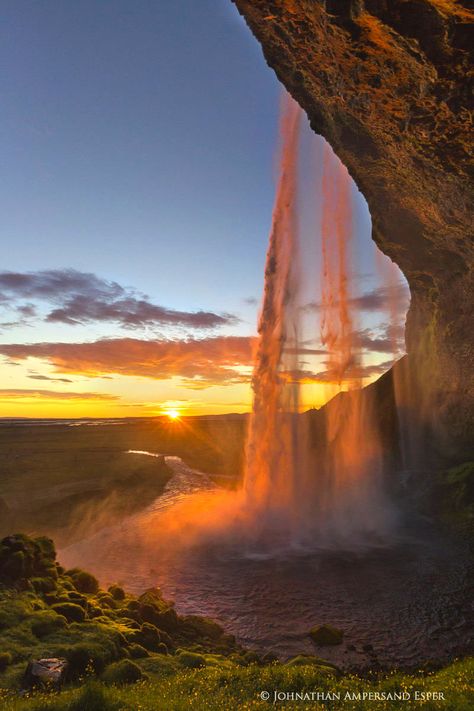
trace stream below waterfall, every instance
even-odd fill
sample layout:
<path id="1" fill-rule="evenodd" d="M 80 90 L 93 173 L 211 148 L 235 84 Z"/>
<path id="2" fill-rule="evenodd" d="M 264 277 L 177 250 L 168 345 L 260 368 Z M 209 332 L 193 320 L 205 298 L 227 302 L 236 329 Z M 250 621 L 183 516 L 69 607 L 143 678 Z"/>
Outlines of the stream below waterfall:
<path id="1" fill-rule="evenodd" d="M 84 567 L 97 575 L 104 585 L 119 581 L 129 591 L 139 593 L 152 586 L 160 586 L 166 599 L 174 599 L 178 613 L 204 615 L 217 620 L 244 645 L 260 651 L 272 651 L 283 659 L 299 653 L 315 653 L 346 669 L 383 668 L 413 668 L 428 661 L 445 662 L 470 650 L 473 629 L 472 604 L 468 588 L 470 572 L 468 552 L 460 542 L 440 536 L 426 520 L 412 524 L 393 547 L 351 552 L 333 551 L 302 551 L 292 554 L 257 556 L 240 554 L 236 548 L 218 542 L 170 556 L 159 527 L 159 514 L 195 493 L 217 488 L 208 475 L 192 470 L 179 457 L 165 457 L 174 473 L 162 495 L 141 512 L 104 528 L 60 551 L 59 557 L 63 565 Z M 307 633 L 314 624 L 330 624 L 344 630 L 344 643 L 336 647 L 315 648 Z M 159 456 L 152 453 L 135 451 L 130 456 Z"/>

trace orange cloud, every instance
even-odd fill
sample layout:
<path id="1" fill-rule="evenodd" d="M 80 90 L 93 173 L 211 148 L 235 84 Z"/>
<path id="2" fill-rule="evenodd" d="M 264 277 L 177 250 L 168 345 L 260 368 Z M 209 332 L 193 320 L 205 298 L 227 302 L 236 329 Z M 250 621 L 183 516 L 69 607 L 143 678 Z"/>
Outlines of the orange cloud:
<path id="1" fill-rule="evenodd" d="M 54 367 L 57 372 L 97 376 L 107 374 L 115 374 L 144 377 L 161 380 L 177 377 L 184 379 L 189 387 L 205 387 L 213 385 L 227 385 L 248 381 L 249 377 L 238 370 L 252 365 L 253 345 L 255 338 L 230 336 L 182 340 L 144 340 L 132 338 L 101 339 L 90 343 L 64 343 L 0 344 L 0 354 L 16 361 L 26 360 L 31 357 L 42 359 Z"/>

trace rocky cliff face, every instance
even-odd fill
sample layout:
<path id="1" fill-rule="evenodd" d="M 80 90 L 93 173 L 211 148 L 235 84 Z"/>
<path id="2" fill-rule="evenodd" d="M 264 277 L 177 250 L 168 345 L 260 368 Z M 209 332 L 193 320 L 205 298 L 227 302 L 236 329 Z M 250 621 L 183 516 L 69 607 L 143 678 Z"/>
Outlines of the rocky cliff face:
<path id="1" fill-rule="evenodd" d="M 472 138 L 472 61 L 474 12 L 468 9 L 469 1 L 440 0 L 233 0 L 262 46 L 268 64 L 307 113 L 313 129 L 325 137 L 348 168 L 368 202 L 373 222 L 373 237 L 381 249 L 399 265 L 408 280 L 413 297 L 407 321 L 407 347 L 411 372 L 409 380 L 420 390 L 403 394 L 412 398 L 422 417 L 431 421 L 446 456 L 460 459 L 468 454 L 474 434 L 474 297 L 472 213 L 473 193 L 469 173 Z"/>

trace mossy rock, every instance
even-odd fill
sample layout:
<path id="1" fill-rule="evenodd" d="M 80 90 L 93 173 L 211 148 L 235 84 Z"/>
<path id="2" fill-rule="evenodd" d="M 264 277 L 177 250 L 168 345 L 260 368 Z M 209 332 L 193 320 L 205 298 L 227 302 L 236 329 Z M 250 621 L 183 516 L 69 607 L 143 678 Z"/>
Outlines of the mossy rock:
<path id="1" fill-rule="evenodd" d="M 54 593 L 56 590 L 56 584 L 55 580 L 51 577 L 34 577 L 30 579 L 34 589 L 38 593 Z"/>
<path id="2" fill-rule="evenodd" d="M 328 625 L 317 625 L 312 628 L 309 633 L 312 640 L 319 646 L 334 646 L 342 643 L 344 634 L 342 630 Z"/>
<path id="3" fill-rule="evenodd" d="M 81 606 L 74 603 L 66 602 L 58 603 L 51 606 L 51 609 L 55 611 L 58 615 L 62 615 L 70 622 L 84 622 L 86 615 L 85 610 Z"/>
<path id="4" fill-rule="evenodd" d="M 205 637 L 214 640 L 221 638 L 225 634 L 223 628 L 218 624 L 209 618 L 191 615 L 181 618 L 181 628 L 184 633 L 195 638 L 201 638 Z"/>
<path id="5" fill-rule="evenodd" d="M 67 620 L 65 616 L 48 610 L 37 613 L 32 617 L 31 626 L 32 633 L 39 639 L 64 629 L 67 627 Z"/>
<path id="6" fill-rule="evenodd" d="M 120 656 L 119 652 L 116 646 L 112 644 L 105 636 L 104 639 L 97 638 L 94 640 L 79 642 L 74 645 L 64 647 L 59 650 L 60 654 L 67 659 L 69 665 L 68 670 L 68 675 L 73 681 L 85 674 L 91 673 L 98 674 L 102 673 L 107 665 L 117 660 Z"/>
<path id="7" fill-rule="evenodd" d="M 89 594 L 96 594 L 99 589 L 99 584 L 97 579 L 92 574 L 77 568 L 75 568 L 70 570 L 66 571 L 66 575 L 70 578 L 73 585 L 78 592 Z"/>
<path id="8" fill-rule="evenodd" d="M 56 551 L 55 546 L 53 540 L 49 538 L 44 536 L 40 536 L 35 539 L 35 541 L 40 548 L 44 557 L 54 562 L 56 558 Z"/>
<path id="9" fill-rule="evenodd" d="M 131 643 L 139 644 L 149 651 L 158 651 L 159 646 L 162 642 L 161 632 L 153 625 L 149 623 L 144 623 L 139 630 L 133 630 L 126 633 L 126 639 Z"/>
<path id="10" fill-rule="evenodd" d="M 102 680 L 107 684 L 121 685 L 135 683 L 143 679 L 144 675 L 139 666 L 129 659 L 124 659 L 108 666 L 102 676 Z"/>
<path id="11" fill-rule="evenodd" d="M 159 629 L 171 634 L 174 632 L 176 632 L 179 626 L 179 619 L 175 609 L 171 607 L 166 610 L 160 613 L 157 618 L 156 625 Z"/>
<path id="12" fill-rule="evenodd" d="M 106 607 L 110 609 L 117 609 L 117 603 L 113 597 L 108 593 L 104 593 L 97 594 L 97 600 L 101 607 Z"/>
<path id="13" fill-rule="evenodd" d="M 50 539 L 44 538 L 33 539 L 23 534 L 16 534 L 3 538 L 0 544 L 0 578 L 15 585 L 21 583 L 20 588 L 27 589 L 26 581 L 32 577 L 42 578 L 47 576 L 57 580 L 57 570 L 55 564 L 55 555 L 54 544 Z"/>
<path id="14" fill-rule="evenodd" d="M 158 588 L 150 588 L 140 595 L 138 599 L 139 605 L 149 604 L 156 606 L 160 611 L 165 609 L 170 605 L 164 601 L 161 590 Z"/>
<path id="15" fill-rule="evenodd" d="M 66 594 L 67 599 L 71 602 L 75 604 L 79 605 L 85 609 L 87 609 L 88 604 L 88 600 L 85 595 L 75 591 L 71 591 Z"/>
<path id="16" fill-rule="evenodd" d="M 113 585 L 108 588 L 108 591 L 112 597 L 115 601 L 121 601 L 125 600 L 126 595 L 125 592 L 122 587 L 121 587 L 117 585 Z"/>
<path id="17" fill-rule="evenodd" d="M 206 666 L 206 660 L 203 655 L 188 651 L 182 651 L 178 656 L 178 660 L 180 665 L 186 668 L 200 668 Z"/>
<path id="18" fill-rule="evenodd" d="M 103 617 L 104 612 L 100 606 L 97 602 L 93 600 L 89 600 L 87 604 L 87 609 L 86 607 L 88 617 L 93 618 Z"/>
<path id="19" fill-rule="evenodd" d="M 8 559 L 5 559 L 1 569 L 2 576 L 13 581 L 21 580 L 26 574 L 26 558 L 24 552 L 20 551 L 12 551 L 9 555 Z"/>
<path id="20" fill-rule="evenodd" d="M 136 659 L 150 657 L 148 650 L 140 644 L 133 643 L 128 647 L 128 651 L 131 657 Z"/>

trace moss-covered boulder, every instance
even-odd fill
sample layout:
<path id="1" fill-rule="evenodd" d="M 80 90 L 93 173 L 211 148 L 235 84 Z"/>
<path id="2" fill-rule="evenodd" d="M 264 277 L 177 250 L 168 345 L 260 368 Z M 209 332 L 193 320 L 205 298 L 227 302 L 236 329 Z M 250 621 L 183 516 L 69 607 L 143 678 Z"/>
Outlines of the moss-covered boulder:
<path id="1" fill-rule="evenodd" d="M 33 539 L 23 534 L 16 534 L 2 538 L 0 542 L 0 580 L 7 584 L 16 585 L 25 588 L 24 583 L 32 578 L 40 579 L 47 578 L 53 581 L 57 580 L 58 575 L 55 560 L 56 553 L 53 542 L 49 539 L 44 537 Z"/>
<path id="2" fill-rule="evenodd" d="M 145 622 L 139 630 L 132 630 L 126 633 L 126 637 L 129 642 L 134 644 L 138 644 L 150 651 L 157 651 L 162 641 L 162 637 L 158 628 L 150 623 Z"/>
<path id="3" fill-rule="evenodd" d="M 209 618 L 190 615 L 181 617 L 181 631 L 191 638 L 201 638 L 205 637 L 214 640 L 218 639 L 225 634 L 224 629 L 218 624 Z"/>
<path id="4" fill-rule="evenodd" d="M 63 616 L 70 622 L 84 622 L 86 615 L 85 610 L 81 606 L 74 603 L 68 602 L 62 602 L 51 605 L 51 609 L 59 615 Z"/>
<path id="5" fill-rule="evenodd" d="M 328 625 L 317 625 L 310 629 L 309 634 L 314 643 L 319 646 L 334 646 L 342 643 L 344 634 L 342 630 Z"/>
<path id="6" fill-rule="evenodd" d="M 147 649 L 141 645 L 136 643 L 131 643 L 128 648 L 128 651 L 131 657 L 136 659 L 150 657 L 149 653 Z"/>
<path id="7" fill-rule="evenodd" d="M 96 594 L 99 589 L 99 584 L 97 579 L 92 574 L 77 568 L 75 568 L 70 570 L 66 571 L 66 575 L 70 578 L 72 583 L 77 591 L 81 593 Z"/>
<path id="8" fill-rule="evenodd" d="M 206 660 L 203 655 L 188 651 L 184 650 L 179 653 L 178 658 L 179 664 L 184 667 L 189 668 L 198 668 L 206 666 Z"/>
<path id="9" fill-rule="evenodd" d="M 125 592 L 122 587 L 121 587 L 117 585 L 113 585 L 108 588 L 109 595 L 110 594 L 114 600 L 118 601 L 122 601 L 124 600 L 126 596 Z"/>
<path id="10" fill-rule="evenodd" d="M 128 659 L 125 659 L 108 666 L 102 676 L 102 680 L 107 684 L 121 685 L 125 684 L 136 683 L 144 678 L 143 672 L 137 664 Z"/>
<path id="11" fill-rule="evenodd" d="M 64 629 L 67 625 L 67 621 L 66 617 L 53 611 L 47 610 L 36 612 L 32 617 L 31 622 L 31 629 L 33 634 L 39 639 L 40 639 Z"/>

